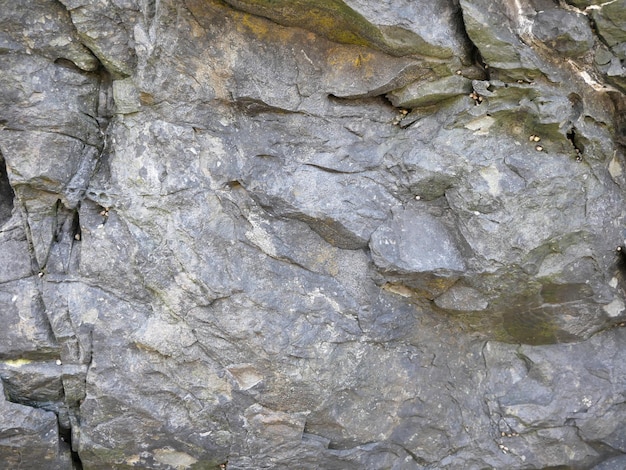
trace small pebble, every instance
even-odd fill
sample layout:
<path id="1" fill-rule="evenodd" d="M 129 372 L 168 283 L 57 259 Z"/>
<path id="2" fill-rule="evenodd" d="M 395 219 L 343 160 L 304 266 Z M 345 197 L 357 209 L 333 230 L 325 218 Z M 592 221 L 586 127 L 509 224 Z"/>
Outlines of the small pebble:
<path id="1" fill-rule="evenodd" d="M 58 366 L 62 365 L 62 361 L 59 359 L 56 360 L 56 365 L 60 365 Z"/>
<path id="2" fill-rule="evenodd" d="M 539 145 L 538 144 L 535 148 L 536 150 L 540 152 L 543 151 L 543 147 Z"/>
<path id="3" fill-rule="evenodd" d="M 78 241 L 80 241 L 81 237 L 82 236 L 78 233 L 77 232 L 74 236 L 74 239 Z"/>
<path id="4" fill-rule="evenodd" d="M 475 92 L 470 93 L 469 96 L 471 98 L 477 103 L 479 103 L 483 101 L 483 98 L 474 91 Z"/>
<path id="5" fill-rule="evenodd" d="M 415 200 L 419 200 L 417 201 L 421 200 L 421 196 L 415 196 Z"/>
<path id="6" fill-rule="evenodd" d="M 535 142 L 539 142 L 541 139 L 540 137 L 535 135 L 533 138 L 533 139 Z"/>

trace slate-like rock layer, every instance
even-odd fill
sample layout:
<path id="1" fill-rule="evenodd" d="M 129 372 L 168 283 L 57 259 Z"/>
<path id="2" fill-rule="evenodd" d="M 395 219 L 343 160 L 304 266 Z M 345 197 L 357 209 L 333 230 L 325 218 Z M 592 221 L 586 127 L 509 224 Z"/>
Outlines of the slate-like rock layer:
<path id="1" fill-rule="evenodd" d="M 8 468 L 93 469 L 456 469 L 623 468 L 626 449 L 626 342 L 624 189 L 626 12 L 623 1 L 463 0 L 412 1 L 130 0 L 0 1 L 0 319 L 0 373 L 1 389 L 0 459 Z"/>

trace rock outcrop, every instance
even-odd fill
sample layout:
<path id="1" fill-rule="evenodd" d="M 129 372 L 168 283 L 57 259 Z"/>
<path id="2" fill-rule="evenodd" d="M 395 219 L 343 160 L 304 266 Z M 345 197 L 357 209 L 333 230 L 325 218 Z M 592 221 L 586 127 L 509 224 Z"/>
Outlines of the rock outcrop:
<path id="1" fill-rule="evenodd" d="M 626 79 L 626 2 L 622 0 L 412 0 L 98 0 L 0 1 L 0 314 L 5 326 L 0 333 L 1 424 L 0 459 L 9 469 L 485 469 L 620 469 L 626 467 L 626 238 L 625 213 Z"/>

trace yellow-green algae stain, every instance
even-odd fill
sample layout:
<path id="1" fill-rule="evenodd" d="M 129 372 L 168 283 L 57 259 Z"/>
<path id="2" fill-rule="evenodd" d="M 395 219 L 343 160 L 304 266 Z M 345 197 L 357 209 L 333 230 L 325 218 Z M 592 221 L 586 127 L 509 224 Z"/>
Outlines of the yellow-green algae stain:
<path id="1" fill-rule="evenodd" d="M 321 35 L 335 42 L 371 47 L 396 56 L 415 54 L 445 59 L 452 57 L 454 53 L 450 49 L 436 45 L 430 44 L 414 32 L 395 26 L 378 26 L 371 23 L 359 13 L 340 0 L 223 0 L 228 4 L 245 12 L 264 17 L 284 26 L 300 27 Z"/>
<path id="2" fill-rule="evenodd" d="M 16 359 L 12 360 L 6 360 L 2 363 L 10 367 L 14 367 L 18 368 L 24 365 L 26 365 L 32 363 L 32 361 L 27 359 Z"/>

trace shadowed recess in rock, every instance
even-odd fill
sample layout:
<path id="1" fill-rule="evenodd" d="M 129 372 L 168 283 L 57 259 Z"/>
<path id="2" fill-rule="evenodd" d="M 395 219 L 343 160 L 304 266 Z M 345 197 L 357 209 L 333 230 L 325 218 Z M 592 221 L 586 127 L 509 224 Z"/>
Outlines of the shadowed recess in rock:
<path id="1" fill-rule="evenodd" d="M 4 159 L 0 152 L 0 226 L 11 217 L 14 204 L 14 192 L 11 186 L 8 178 Z"/>

